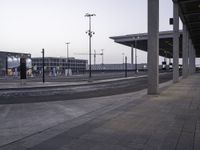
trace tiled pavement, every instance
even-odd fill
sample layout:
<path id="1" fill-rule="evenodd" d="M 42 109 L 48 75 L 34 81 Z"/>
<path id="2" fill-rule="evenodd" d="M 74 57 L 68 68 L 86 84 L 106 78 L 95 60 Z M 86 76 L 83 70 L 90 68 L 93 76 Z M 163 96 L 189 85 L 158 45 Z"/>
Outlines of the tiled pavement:
<path id="1" fill-rule="evenodd" d="M 96 112 L 96 115 L 87 115 L 76 119 L 69 123 L 63 124 L 54 131 L 51 130 L 44 133 L 38 134 L 35 138 L 29 137 L 25 139 L 9 145 L 1 149 L 4 150 L 8 150 L 12 149 L 17 150 L 22 150 L 26 149 L 33 150 L 200 150 L 200 74 L 195 74 L 167 88 L 160 95 L 150 96 L 145 95 L 141 98 L 123 104 L 111 109 L 100 110 L 100 112 Z M 53 132 L 57 132 L 62 131 L 54 136 L 50 136 Z M 71 123 L 72 126 L 66 130 L 66 127 Z M 51 138 L 43 138 L 48 135 Z M 33 142 L 38 144 L 29 144 Z"/>

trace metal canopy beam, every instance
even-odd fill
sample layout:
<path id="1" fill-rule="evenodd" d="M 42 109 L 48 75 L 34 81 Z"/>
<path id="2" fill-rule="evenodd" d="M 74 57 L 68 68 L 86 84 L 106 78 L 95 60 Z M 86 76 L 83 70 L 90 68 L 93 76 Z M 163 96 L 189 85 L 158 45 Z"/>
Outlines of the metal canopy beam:
<path id="1" fill-rule="evenodd" d="M 109 37 L 112 39 L 117 43 L 127 46 L 132 47 L 132 45 L 135 49 L 134 39 L 135 36 L 140 37 L 136 40 L 137 42 L 137 47 L 135 48 L 145 51 L 147 51 L 147 44 L 148 34 L 146 33 L 143 33 L 139 34 L 133 34 L 121 36 Z M 169 58 L 173 58 L 173 33 L 174 32 L 170 31 L 159 32 L 159 55 L 165 57 Z M 180 43 L 179 48 L 180 46 L 179 53 L 179 57 L 182 57 L 182 44 L 181 46 L 182 40 L 182 31 L 179 31 L 179 39 Z"/>
<path id="2" fill-rule="evenodd" d="M 183 22 L 184 23 L 185 23 L 189 32 L 189 36 L 191 37 L 192 43 L 193 43 L 196 50 L 196 52 L 199 56 L 200 52 L 200 44 L 199 46 L 200 41 L 199 37 L 200 33 L 200 0 L 173 0 L 173 2 L 175 2 L 179 5 L 180 11 L 180 16 Z"/>

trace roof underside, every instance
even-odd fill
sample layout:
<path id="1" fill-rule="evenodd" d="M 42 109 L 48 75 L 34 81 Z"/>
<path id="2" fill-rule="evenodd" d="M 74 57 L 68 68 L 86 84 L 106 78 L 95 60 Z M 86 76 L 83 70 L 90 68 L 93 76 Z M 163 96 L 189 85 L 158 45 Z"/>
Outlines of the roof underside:
<path id="1" fill-rule="evenodd" d="M 145 34 L 134 34 L 121 36 L 109 37 L 112 39 L 117 43 L 131 47 L 133 47 L 145 51 L 147 51 L 147 41 L 148 37 L 146 32 Z M 173 32 L 171 31 L 167 31 L 163 32 L 160 32 L 159 35 L 159 55 L 164 57 L 171 58 L 173 57 L 173 51 L 172 53 L 173 47 Z M 179 37 L 180 43 L 180 57 L 182 57 L 182 38 L 182 32 L 180 32 L 180 39 Z"/>
<path id="2" fill-rule="evenodd" d="M 173 0 L 173 1 L 178 3 L 180 10 L 180 15 L 182 20 L 186 25 L 193 43 L 196 50 L 196 53 L 199 58 L 200 54 L 200 0 Z"/>
<path id="3" fill-rule="evenodd" d="M 183 22 L 184 23 L 185 23 L 190 34 L 190 38 L 192 39 L 192 42 L 196 50 L 196 57 L 200 57 L 200 0 L 173 0 L 173 2 L 177 2 L 179 6 L 180 10 L 180 16 Z M 116 43 L 122 44 L 128 46 L 132 46 L 142 50 L 147 51 L 147 34 L 135 34 L 133 35 L 129 35 L 121 36 L 111 37 L 111 39 L 114 39 Z M 172 54 L 173 46 L 172 48 L 173 42 L 173 36 L 172 31 L 170 32 L 161 32 L 159 38 L 159 54 L 160 56 L 164 56 L 170 58 L 172 58 Z M 180 57 L 182 57 L 182 34 L 180 37 Z M 139 37 L 139 40 L 134 38 Z M 135 45 L 135 41 L 137 41 L 136 43 Z"/>

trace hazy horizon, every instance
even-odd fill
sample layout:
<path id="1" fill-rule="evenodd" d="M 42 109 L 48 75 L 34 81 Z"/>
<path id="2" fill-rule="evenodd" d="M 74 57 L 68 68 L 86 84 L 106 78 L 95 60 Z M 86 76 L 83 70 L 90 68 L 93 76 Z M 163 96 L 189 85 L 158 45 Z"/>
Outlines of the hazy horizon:
<path id="1" fill-rule="evenodd" d="M 88 35 L 85 33 L 88 29 L 88 18 L 84 17 L 85 13 L 96 13 L 96 17 L 92 17 L 92 30 L 96 33 L 92 38 L 92 51 L 95 49 L 97 53 L 101 53 L 101 49 L 104 49 L 104 63 L 122 63 L 122 52 L 128 57 L 128 62 L 130 62 L 130 55 L 131 51 L 130 47 L 124 46 L 116 43 L 108 37 L 130 34 L 141 33 L 147 33 L 147 0 L 123 0 L 125 1 L 117 0 L 83 0 L 85 1 L 77 0 L 8 0 L 0 2 L 0 17 L 1 21 L 0 30 L 0 51 L 20 52 L 31 53 L 32 57 L 40 57 L 42 48 L 44 48 L 46 52 L 46 56 L 53 57 L 66 57 L 66 42 L 70 42 L 69 47 L 69 56 L 82 59 L 88 59 L 88 55 L 75 55 L 75 53 L 88 53 Z M 172 26 L 169 23 L 169 18 L 172 17 L 172 0 L 160 0 L 160 31 L 172 30 Z M 138 63 L 142 63 L 146 62 L 146 52 L 138 52 Z M 97 63 L 101 63 L 101 56 L 97 56 Z"/>

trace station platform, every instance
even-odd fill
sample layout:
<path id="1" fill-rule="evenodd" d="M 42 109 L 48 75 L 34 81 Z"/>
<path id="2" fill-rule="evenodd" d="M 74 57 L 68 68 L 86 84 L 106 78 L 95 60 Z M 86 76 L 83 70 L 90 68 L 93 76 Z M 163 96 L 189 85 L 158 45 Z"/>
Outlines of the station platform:
<path id="1" fill-rule="evenodd" d="M 15 139 L 5 140 L 4 144 L 1 142 L 0 150 L 86 150 L 200 150 L 200 78 L 200 74 L 195 74 L 185 79 L 180 80 L 178 83 L 174 84 L 170 83 L 161 85 L 162 87 L 159 95 L 146 96 L 146 90 L 144 90 L 137 92 L 112 96 L 78 100 L 74 101 L 33 104 L 27 104 L 9 105 L 9 108 L 5 114 L 1 112 L 0 121 L 1 119 L 0 131 L 1 129 L 0 141 L 8 136 L 8 132 L 12 131 L 15 137 L 18 131 L 21 134 Z M 85 107 L 86 112 L 81 111 L 79 115 L 77 114 L 67 120 L 55 120 L 64 117 L 66 117 L 61 110 L 61 108 L 67 109 L 70 104 L 74 103 L 78 103 L 80 108 Z M 18 113 L 20 118 L 20 114 L 25 113 L 22 118 L 29 118 L 29 120 L 24 119 L 23 121 L 16 117 L 16 124 L 12 124 L 12 127 L 18 124 L 19 128 L 15 128 L 15 132 L 11 128 L 6 129 L 2 127 L 2 123 L 5 124 L 5 117 L 7 120 L 7 127 L 9 119 L 12 115 L 8 115 L 11 110 L 11 106 L 15 108 L 12 113 Z M 30 127 L 34 128 L 38 128 L 42 126 L 46 126 L 39 130 L 31 131 Z M 41 124 L 36 127 L 34 125 L 35 121 Z M 0 107 L 6 110 L 6 106 L 1 105 Z M 55 110 L 55 104 L 57 107 L 59 103 L 59 109 Z M 47 111 L 49 116 L 43 116 Z M 47 127 L 45 123 L 51 124 L 52 125 Z M 18 107 L 23 109 L 15 111 Z M 56 123 L 52 124 L 53 119 Z M 28 126 L 30 122 L 32 126 Z M 56 114 L 62 114 L 61 116 Z"/>

